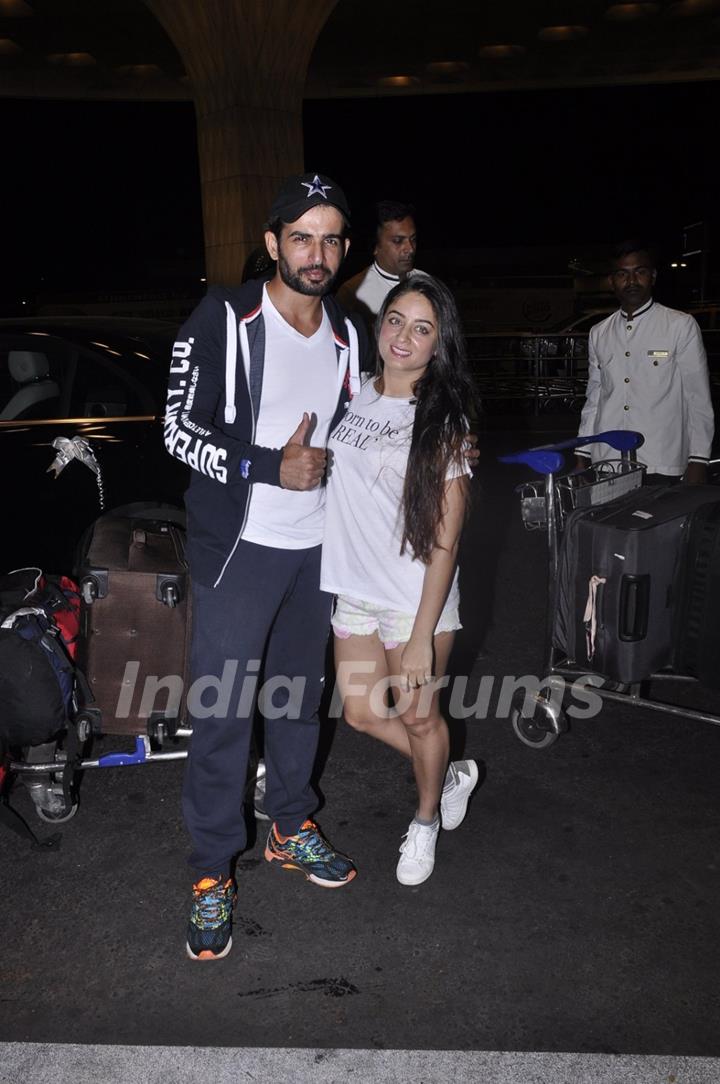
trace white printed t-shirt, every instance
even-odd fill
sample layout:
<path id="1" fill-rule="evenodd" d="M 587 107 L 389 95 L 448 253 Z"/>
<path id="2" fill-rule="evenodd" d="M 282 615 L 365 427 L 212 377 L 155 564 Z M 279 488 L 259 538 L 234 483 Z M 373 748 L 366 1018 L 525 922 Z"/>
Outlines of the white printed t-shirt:
<path id="1" fill-rule="evenodd" d="M 266 286 L 263 293 L 262 314 L 265 326 L 265 352 L 262 392 L 254 443 L 265 447 L 282 448 L 301 422 L 304 412 L 317 415 L 317 424 L 310 438 L 310 445 L 324 448 L 337 401 L 337 358 L 332 327 L 324 307 L 321 325 L 311 337 L 305 337 L 287 322 L 269 299 Z M 310 491 L 295 491 L 263 483 L 252 485 L 246 522 L 241 537 L 250 542 L 275 548 L 294 549 L 310 548 L 323 542 L 325 487 L 321 485 Z"/>
<path id="2" fill-rule="evenodd" d="M 330 437 L 328 451 L 331 461 L 329 474 L 321 573 L 321 589 L 414 616 L 419 608 L 426 566 L 408 551 L 400 555 L 402 532 L 402 496 L 412 434 L 415 408 L 413 400 L 379 395 L 374 387 L 374 378 L 369 378 Z M 457 606 L 459 598 L 456 572 L 445 607 Z M 467 467 L 450 464 L 448 479 L 467 473 Z"/>

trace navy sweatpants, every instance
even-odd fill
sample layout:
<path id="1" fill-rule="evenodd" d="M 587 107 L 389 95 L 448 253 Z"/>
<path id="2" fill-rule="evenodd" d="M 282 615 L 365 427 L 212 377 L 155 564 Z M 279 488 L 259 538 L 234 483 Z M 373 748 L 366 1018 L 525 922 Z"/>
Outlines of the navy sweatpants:
<path id="1" fill-rule="evenodd" d="M 318 709 L 321 700 L 332 596 L 319 590 L 321 546 L 303 550 L 282 550 L 241 541 L 217 589 L 193 584 L 193 627 L 191 653 L 191 682 L 188 712 L 193 731 L 183 790 L 183 814 L 193 845 L 190 862 L 197 875 L 227 873 L 233 857 L 247 845 L 243 801 L 255 703 L 252 689 L 264 690 L 265 716 L 266 809 L 283 835 L 293 835 L 316 807 L 317 797 L 310 784 L 319 735 Z M 260 666 L 265 670 L 262 685 L 257 681 Z"/>

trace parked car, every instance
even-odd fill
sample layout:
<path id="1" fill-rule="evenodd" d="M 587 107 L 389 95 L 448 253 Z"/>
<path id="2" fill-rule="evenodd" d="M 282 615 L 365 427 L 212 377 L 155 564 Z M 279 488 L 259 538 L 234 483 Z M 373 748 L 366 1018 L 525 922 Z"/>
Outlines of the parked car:
<path id="1" fill-rule="evenodd" d="M 187 468 L 166 453 L 162 438 L 166 380 L 176 325 L 159 321 L 105 317 L 37 317 L 0 320 L 0 453 L 2 457 L 5 528 L 2 535 L 2 570 L 33 564 L 51 572 L 70 571 L 79 537 L 101 510 L 96 474 L 74 459 L 56 477 L 48 471 L 57 453 L 51 444 L 55 438 L 80 436 L 88 440 L 101 468 L 102 492 L 106 508 L 144 500 L 179 503 L 187 483 Z"/>
<path id="2" fill-rule="evenodd" d="M 711 331 L 720 332 L 720 301 L 706 301 L 695 303 L 688 307 L 687 311 L 695 318 L 703 332 Z"/>
<path id="3" fill-rule="evenodd" d="M 532 349 L 538 359 L 558 359 L 551 367 L 557 370 L 558 363 L 568 374 L 580 368 L 585 369 L 588 353 L 588 337 L 590 329 L 617 309 L 613 308 L 595 309 L 574 317 L 571 321 L 565 322 L 534 337 L 533 344 L 526 343 L 526 349 Z"/>
<path id="4" fill-rule="evenodd" d="M 617 306 L 605 309 L 597 309 L 579 316 L 561 328 L 554 329 L 552 336 L 546 339 L 546 357 L 573 358 L 576 369 L 578 360 L 583 366 L 587 358 L 587 348 L 588 336 L 591 328 L 617 310 Z M 720 302 L 704 302 L 691 306 L 687 310 L 697 321 L 701 331 L 713 377 L 720 362 Z"/>
<path id="5" fill-rule="evenodd" d="M 574 317 L 573 319 L 554 331 L 558 334 L 588 334 L 592 327 L 599 323 L 618 309 L 616 305 L 612 307 L 595 309 Z"/>
<path id="6" fill-rule="evenodd" d="M 716 394 L 720 399 L 720 301 L 704 301 L 693 304 L 687 310 L 697 321 L 701 330 L 708 357 L 711 379 Z"/>

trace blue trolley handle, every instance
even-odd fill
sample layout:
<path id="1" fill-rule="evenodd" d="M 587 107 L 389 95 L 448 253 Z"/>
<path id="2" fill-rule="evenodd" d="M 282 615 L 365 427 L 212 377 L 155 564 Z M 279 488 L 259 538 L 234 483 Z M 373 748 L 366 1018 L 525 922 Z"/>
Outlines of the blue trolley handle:
<path id="1" fill-rule="evenodd" d="M 635 450 L 644 443 L 644 435 L 635 431 L 613 430 L 589 436 L 581 436 L 552 444 L 529 449 L 509 455 L 498 457 L 500 462 L 508 464 L 523 464 L 544 475 L 554 474 L 561 470 L 565 461 L 563 452 L 586 446 L 597 442 L 604 443 L 622 453 Z"/>
<path id="2" fill-rule="evenodd" d="M 104 768 L 109 767 L 114 767 L 127 766 L 146 763 L 147 758 L 147 754 L 145 745 L 142 736 L 136 736 L 136 743 L 134 753 L 120 752 L 110 753 L 100 757 L 98 761 L 98 767 Z"/>

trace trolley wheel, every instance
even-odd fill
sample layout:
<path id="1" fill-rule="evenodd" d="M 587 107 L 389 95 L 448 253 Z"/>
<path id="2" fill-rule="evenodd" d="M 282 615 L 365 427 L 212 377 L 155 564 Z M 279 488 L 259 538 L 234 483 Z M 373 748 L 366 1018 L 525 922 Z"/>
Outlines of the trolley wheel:
<path id="1" fill-rule="evenodd" d="M 246 802 L 252 805 L 255 819 L 261 821 L 270 821 L 271 817 L 267 813 L 265 807 L 266 771 L 265 760 L 259 757 L 253 765 L 254 754 L 251 758 L 251 767 L 245 792 Z"/>
<path id="2" fill-rule="evenodd" d="M 556 707 L 550 702 L 539 699 L 534 702 L 532 715 L 525 714 L 522 707 L 513 707 L 510 716 L 513 729 L 517 737 L 527 746 L 537 750 L 547 748 L 557 740 L 559 732 L 567 729 L 567 724 L 563 710 Z"/>
<path id="3" fill-rule="evenodd" d="M 72 819 L 76 814 L 78 809 L 78 801 L 72 801 L 68 807 L 67 803 L 56 810 L 51 810 L 40 807 L 36 807 L 37 816 L 43 821 L 48 823 L 59 824 L 65 823 Z"/>
<path id="4" fill-rule="evenodd" d="M 92 714 L 85 712 L 81 712 L 75 719 L 75 726 L 78 740 L 82 746 L 91 739 L 96 731 L 96 721 Z"/>

